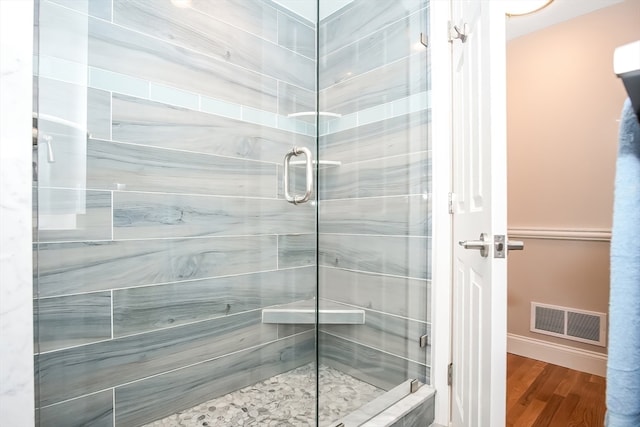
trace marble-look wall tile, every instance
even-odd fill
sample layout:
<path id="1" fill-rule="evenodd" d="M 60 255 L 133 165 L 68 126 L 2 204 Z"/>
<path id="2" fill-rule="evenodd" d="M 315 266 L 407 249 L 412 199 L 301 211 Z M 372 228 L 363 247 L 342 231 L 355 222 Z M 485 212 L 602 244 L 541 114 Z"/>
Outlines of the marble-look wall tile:
<path id="1" fill-rule="evenodd" d="M 244 237 L 220 237 L 208 238 L 140 240 L 100 242 L 44 243 L 38 244 L 39 284 L 40 297 L 45 297 L 153 284 L 175 282 L 276 269 L 276 236 L 248 236 Z"/>
<path id="2" fill-rule="evenodd" d="M 427 75 L 424 71 L 427 67 L 427 53 L 421 52 L 376 69 L 369 72 L 334 85 L 320 91 L 319 96 L 320 111 L 327 111 L 344 115 L 398 99 L 403 98 L 417 92 L 423 92 L 427 90 Z"/>
<path id="3" fill-rule="evenodd" d="M 98 427 L 114 427 L 113 412 L 113 390 L 110 389 L 93 394 L 58 404 L 42 408 L 37 410 L 37 415 L 39 419 L 39 426 L 56 427 L 83 427 L 87 426 Z"/>
<path id="4" fill-rule="evenodd" d="M 135 239 L 165 237 L 184 237 L 263 234 L 306 233 L 315 232 L 315 210 L 308 206 L 296 207 L 279 199 L 255 199 L 152 193 L 114 192 L 114 238 L 119 239 Z"/>
<path id="5" fill-rule="evenodd" d="M 315 32 L 314 28 L 306 25 L 284 13 L 278 11 L 278 44 L 307 57 L 315 60 L 316 48 Z M 312 77 L 312 83 L 315 83 L 315 76 Z"/>
<path id="6" fill-rule="evenodd" d="M 110 21 L 112 13 L 112 0 L 47 0 L 64 6 L 95 17 Z"/>
<path id="7" fill-rule="evenodd" d="M 389 427 L 415 427 L 422 426 L 426 427 L 430 425 L 435 418 L 435 403 L 434 396 L 416 405 L 404 415 L 396 421 L 389 425 Z"/>
<path id="8" fill-rule="evenodd" d="M 307 233 L 312 232 L 314 234 L 291 234 L 278 236 L 278 268 L 286 268 L 306 266 L 312 266 L 316 264 L 317 242 L 317 238 L 314 229 L 315 222 L 313 219 L 306 224 L 313 226 L 311 230 L 307 230 Z"/>
<path id="9" fill-rule="evenodd" d="M 17 0 L 11 1 L 1 0 L 0 5 L 0 207 L 0 330 L 2 349 L 0 353 L 0 422 L 28 426 L 34 425 L 33 331 L 32 286 L 33 269 L 31 256 L 32 166 L 32 92 L 34 13 L 34 2 Z"/>
<path id="10" fill-rule="evenodd" d="M 285 324 L 278 324 L 277 326 L 278 334 L 278 338 L 283 338 L 303 332 L 315 330 L 315 325 L 307 325 Z"/>
<path id="11" fill-rule="evenodd" d="M 88 188 L 111 190 L 115 189 L 135 191 L 162 192 L 173 192 L 195 194 L 222 195 L 252 197 L 276 197 L 276 167 L 272 164 L 201 154 L 96 140 L 89 140 L 87 152 L 87 184 Z"/>
<path id="12" fill-rule="evenodd" d="M 100 240 L 111 239 L 112 231 L 111 206 L 111 192 L 105 191 L 62 189 L 55 189 L 43 187 L 34 187 L 34 200 L 39 203 L 34 203 L 34 227 L 39 224 L 38 229 L 34 228 L 34 235 L 41 242 L 91 240 Z M 64 225 L 59 221 L 60 226 L 56 226 L 56 216 L 64 216 L 69 214 L 74 216 L 75 224 L 71 225 Z M 84 198 L 84 213 L 76 213 L 77 201 Z"/>
<path id="13" fill-rule="evenodd" d="M 278 41 L 277 10 L 270 4 L 261 0 L 216 0 L 215 3 L 208 0 L 195 0 L 192 4 L 193 8 L 217 20 L 223 21 L 248 32 L 262 37 L 275 43 Z"/>
<path id="14" fill-rule="evenodd" d="M 81 65 L 86 68 L 87 63 L 88 23 L 90 18 L 86 14 L 49 1 L 40 1 L 37 16 L 35 23 L 39 33 L 37 56 L 47 56 L 67 60 Z M 80 1 L 77 7 L 86 11 L 88 3 L 84 1 Z M 86 83 L 86 70 L 85 70 L 84 80 Z"/>
<path id="15" fill-rule="evenodd" d="M 425 322 L 418 321 L 369 310 L 365 310 L 365 323 L 361 325 L 321 325 L 320 330 L 356 343 L 377 349 L 423 364 L 430 365 L 430 347 L 420 348 L 418 338 L 425 334 L 430 335 L 430 325 Z M 320 309 L 324 306 L 321 300 Z"/>
<path id="16" fill-rule="evenodd" d="M 346 45 L 320 58 L 320 78 L 319 87 L 323 89 L 346 80 L 399 60 L 427 48 L 420 44 L 420 33 L 428 34 L 427 16 L 425 10 L 418 10 L 408 17 L 395 22 L 388 26 L 383 27 L 351 44 Z"/>
<path id="17" fill-rule="evenodd" d="M 196 110 L 199 108 L 200 102 L 200 97 L 196 94 L 167 86 L 154 83 L 150 83 L 149 90 L 149 98 L 154 101 Z"/>
<path id="18" fill-rule="evenodd" d="M 94 67 L 88 67 L 88 82 L 90 87 L 110 91 L 114 93 L 124 94 L 144 98 L 148 98 L 150 94 L 150 85 L 149 81 L 139 78 Z M 74 70 L 64 71 L 69 74 Z M 55 60 L 54 63 L 58 63 L 61 61 Z M 47 57 L 47 62 L 51 61 Z"/>
<path id="19" fill-rule="evenodd" d="M 429 150 L 431 145 L 430 136 L 430 115 L 428 111 L 422 111 L 385 120 L 339 132 L 326 135 L 319 138 L 319 149 L 325 160 L 341 161 L 343 165 L 350 163 L 420 152 Z M 339 170 L 331 173 L 340 173 Z"/>
<path id="20" fill-rule="evenodd" d="M 114 95 L 113 104 L 113 136 L 114 140 L 152 146 L 177 149 L 232 157 L 281 163 L 285 153 L 295 146 L 313 147 L 315 144 L 313 138 L 245 122 L 240 122 L 241 115 L 239 105 L 237 112 L 237 120 L 126 96 Z"/>
<path id="21" fill-rule="evenodd" d="M 319 363 L 327 365 L 349 375 L 385 390 L 389 390 L 408 379 L 415 379 L 427 383 L 430 376 L 430 368 L 426 365 L 404 359 L 330 334 L 322 331 L 319 336 Z M 322 394 L 322 388 L 319 393 Z"/>
<path id="22" fill-rule="evenodd" d="M 430 278 L 430 257 L 427 257 L 430 239 L 425 237 L 372 236 L 368 235 L 355 235 L 321 234 L 319 238 L 319 265 L 368 272 L 424 279 Z"/>
<path id="23" fill-rule="evenodd" d="M 103 91 L 98 89 L 90 88 L 87 91 L 87 130 L 91 137 L 103 139 L 111 139 L 111 129 L 112 125 L 111 118 L 111 93 L 107 91 Z"/>
<path id="24" fill-rule="evenodd" d="M 261 312 L 257 310 L 249 312 L 143 334 L 42 354 L 38 358 L 40 382 L 40 403 L 44 406 L 172 370 L 184 366 L 208 360 L 247 348 L 248 344 L 251 346 L 269 342 L 276 338 L 276 326 L 261 324 Z"/>
<path id="25" fill-rule="evenodd" d="M 113 309 L 114 313 L 114 337 L 164 328 L 215 318 L 274 305 L 312 298 L 315 294 L 315 269 L 311 267 L 273 271 L 162 285 L 118 290 L 114 291 Z"/>
<path id="26" fill-rule="evenodd" d="M 320 23 L 319 34 L 321 47 L 320 56 L 324 56 L 351 43 L 393 23 L 407 16 L 420 9 L 424 8 L 427 4 L 427 0 L 378 0 L 374 3 L 368 0 L 356 0 L 342 9 L 337 13 L 331 15 Z"/>
<path id="27" fill-rule="evenodd" d="M 356 199 L 327 200 L 319 205 L 319 233 L 344 233 L 353 234 L 425 236 L 429 234 L 430 203 L 421 195 L 413 196 L 375 197 Z"/>
<path id="28" fill-rule="evenodd" d="M 308 90 L 282 82 L 278 82 L 278 102 L 279 114 L 284 115 L 299 113 L 312 113 L 308 115 L 296 117 L 309 123 L 315 123 L 317 115 L 313 114 L 317 109 L 316 102 L 316 92 Z"/>
<path id="29" fill-rule="evenodd" d="M 353 163 L 344 164 L 336 168 L 329 168 L 319 175 L 320 200 L 366 197 L 393 196 L 414 194 L 427 195 L 431 189 L 431 152 L 420 152 Z"/>
<path id="30" fill-rule="evenodd" d="M 37 351 L 44 352 L 99 341 L 111 338 L 111 292 L 99 292 L 86 294 L 34 300 L 34 320 L 37 332 Z"/>
<path id="31" fill-rule="evenodd" d="M 248 349 L 229 356 L 223 357 L 116 388 L 115 396 L 116 404 L 116 425 L 123 427 L 134 427 L 175 413 L 180 410 L 192 407 L 202 402 L 255 383 L 264 379 L 309 363 L 313 360 L 315 353 L 315 345 L 314 330 L 280 340 L 255 348 Z"/>
<path id="32" fill-rule="evenodd" d="M 223 100 L 277 113 L 277 85 L 275 79 L 241 67 L 186 49 L 169 44 L 161 40 L 148 36 L 89 17 L 89 65 L 111 71 L 139 78 Z"/>
<path id="33" fill-rule="evenodd" d="M 142 0 L 114 0 L 114 23 L 130 28 L 163 40 L 174 45 L 183 46 L 219 60 L 229 68 L 232 64 L 311 90 L 315 88 L 315 65 L 312 59 L 298 54 L 293 50 L 278 45 L 219 20 L 215 20 L 191 8 L 177 8 L 169 2 L 150 3 Z M 298 23 L 299 27 L 307 28 L 308 32 L 299 36 L 313 47 L 315 40 L 313 30 Z M 284 26 L 279 23 L 279 39 L 288 36 L 282 33 L 287 27 L 295 24 L 288 23 Z"/>
<path id="34" fill-rule="evenodd" d="M 381 275 L 374 273 L 359 272 L 320 266 L 319 271 L 319 297 L 354 305 L 363 308 L 367 308 L 419 320 L 430 321 L 431 317 L 430 300 L 431 302 L 430 282 L 426 280 L 415 279 Z"/>

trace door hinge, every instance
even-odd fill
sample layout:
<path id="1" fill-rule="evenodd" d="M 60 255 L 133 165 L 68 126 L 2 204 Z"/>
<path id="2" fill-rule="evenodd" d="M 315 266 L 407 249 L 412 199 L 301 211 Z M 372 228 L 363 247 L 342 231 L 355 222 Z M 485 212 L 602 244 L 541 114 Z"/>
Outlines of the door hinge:
<path id="1" fill-rule="evenodd" d="M 453 202 L 454 196 L 452 192 L 449 192 L 448 195 L 448 210 L 449 214 L 453 214 L 454 213 L 453 206 Z"/>
<path id="2" fill-rule="evenodd" d="M 451 362 L 448 366 L 447 383 L 450 387 L 452 385 L 453 375 L 453 365 Z"/>

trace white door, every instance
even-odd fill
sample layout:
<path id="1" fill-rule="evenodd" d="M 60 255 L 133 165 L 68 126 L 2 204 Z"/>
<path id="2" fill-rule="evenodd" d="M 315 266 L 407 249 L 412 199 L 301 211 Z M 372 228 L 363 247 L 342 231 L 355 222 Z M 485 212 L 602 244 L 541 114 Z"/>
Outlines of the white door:
<path id="1" fill-rule="evenodd" d="M 494 258 L 493 236 L 506 234 L 506 176 L 505 17 L 499 1 L 452 0 L 452 22 L 464 36 L 452 41 L 452 84 L 453 180 L 453 286 L 451 419 L 453 426 L 472 426 L 497 427 L 505 424 L 506 356 L 506 259 Z M 486 234 L 486 257 L 477 249 L 466 249 L 459 245 L 459 241 L 478 241 L 482 233 Z"/>

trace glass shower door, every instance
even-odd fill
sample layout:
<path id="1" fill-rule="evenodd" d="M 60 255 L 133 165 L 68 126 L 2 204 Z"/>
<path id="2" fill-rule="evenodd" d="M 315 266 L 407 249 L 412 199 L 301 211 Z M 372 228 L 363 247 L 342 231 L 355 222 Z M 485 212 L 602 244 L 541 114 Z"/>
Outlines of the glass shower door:
<path id="1" fill-rule="evenodd" d="M 37 133 L 34 167 L 34 225 L 37 415 L 41 426 L 56 426 L 223 425 L 315 425 L 316 402 L 316 211 L 315 194 L 307 203 L 287 204 L 283 190 L 283 157 L 295 147 L 316 151 L 316 96 L 315 23 L 270 1 L 130 0 L 41 0 L 38 5 L 38 41 L 34 127 Z M 306 168 L 291 158 L 290 192 L 298 196 L 306 191 Z M 291 305 L 304 307 L 302 319 L 292 315 Z"/>
<path id="2" fill-rule="evenodd" d="M 429 28 L 429 2 L 424 0 L 382 1 L 354 0 L 334 6 L 336 2 L 320 2 L 319 41 L 319 266 L 319 425 L 355 425 L 381 412 L 412 391 L 411 380 L 428 385 L 431 381 L 430 239 L 431 233 L 431 148 L 429 88 L 430 82 L 429 51 L 425 43 Z M 339 313 L 330 318 L 322 318 L 325 313 Z M 425 412 L 416 419 L 428 419 Z M 350 407 L 346 414 L 339 410 Z"/>

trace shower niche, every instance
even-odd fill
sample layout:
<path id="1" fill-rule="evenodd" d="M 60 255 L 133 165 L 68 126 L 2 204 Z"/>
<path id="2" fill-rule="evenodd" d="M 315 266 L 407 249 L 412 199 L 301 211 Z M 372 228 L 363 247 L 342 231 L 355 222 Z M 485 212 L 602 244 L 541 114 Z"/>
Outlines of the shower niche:
<path id="1" fill-rule="evenodd" d="M 431 374 L 431 138 L 429 51 L 419 42 L 430 26 L 428 0 L 307 2 L 248 0 L 39 0 L 36 22 L 37 58 L 34 74 L 37 142 L 34 161 L 38 174 L 34 184 L 34 280 L 36 415 L 40 426 L 209 426 L 254 425 L 301 426 L 412 425 L 434 419 Z M 288 173 L 291 195 L 310 194 L 305 202 L 287 203 L 284 156 L 295 147 L 307 149 L 313 159 L 290 158 Z"/>

